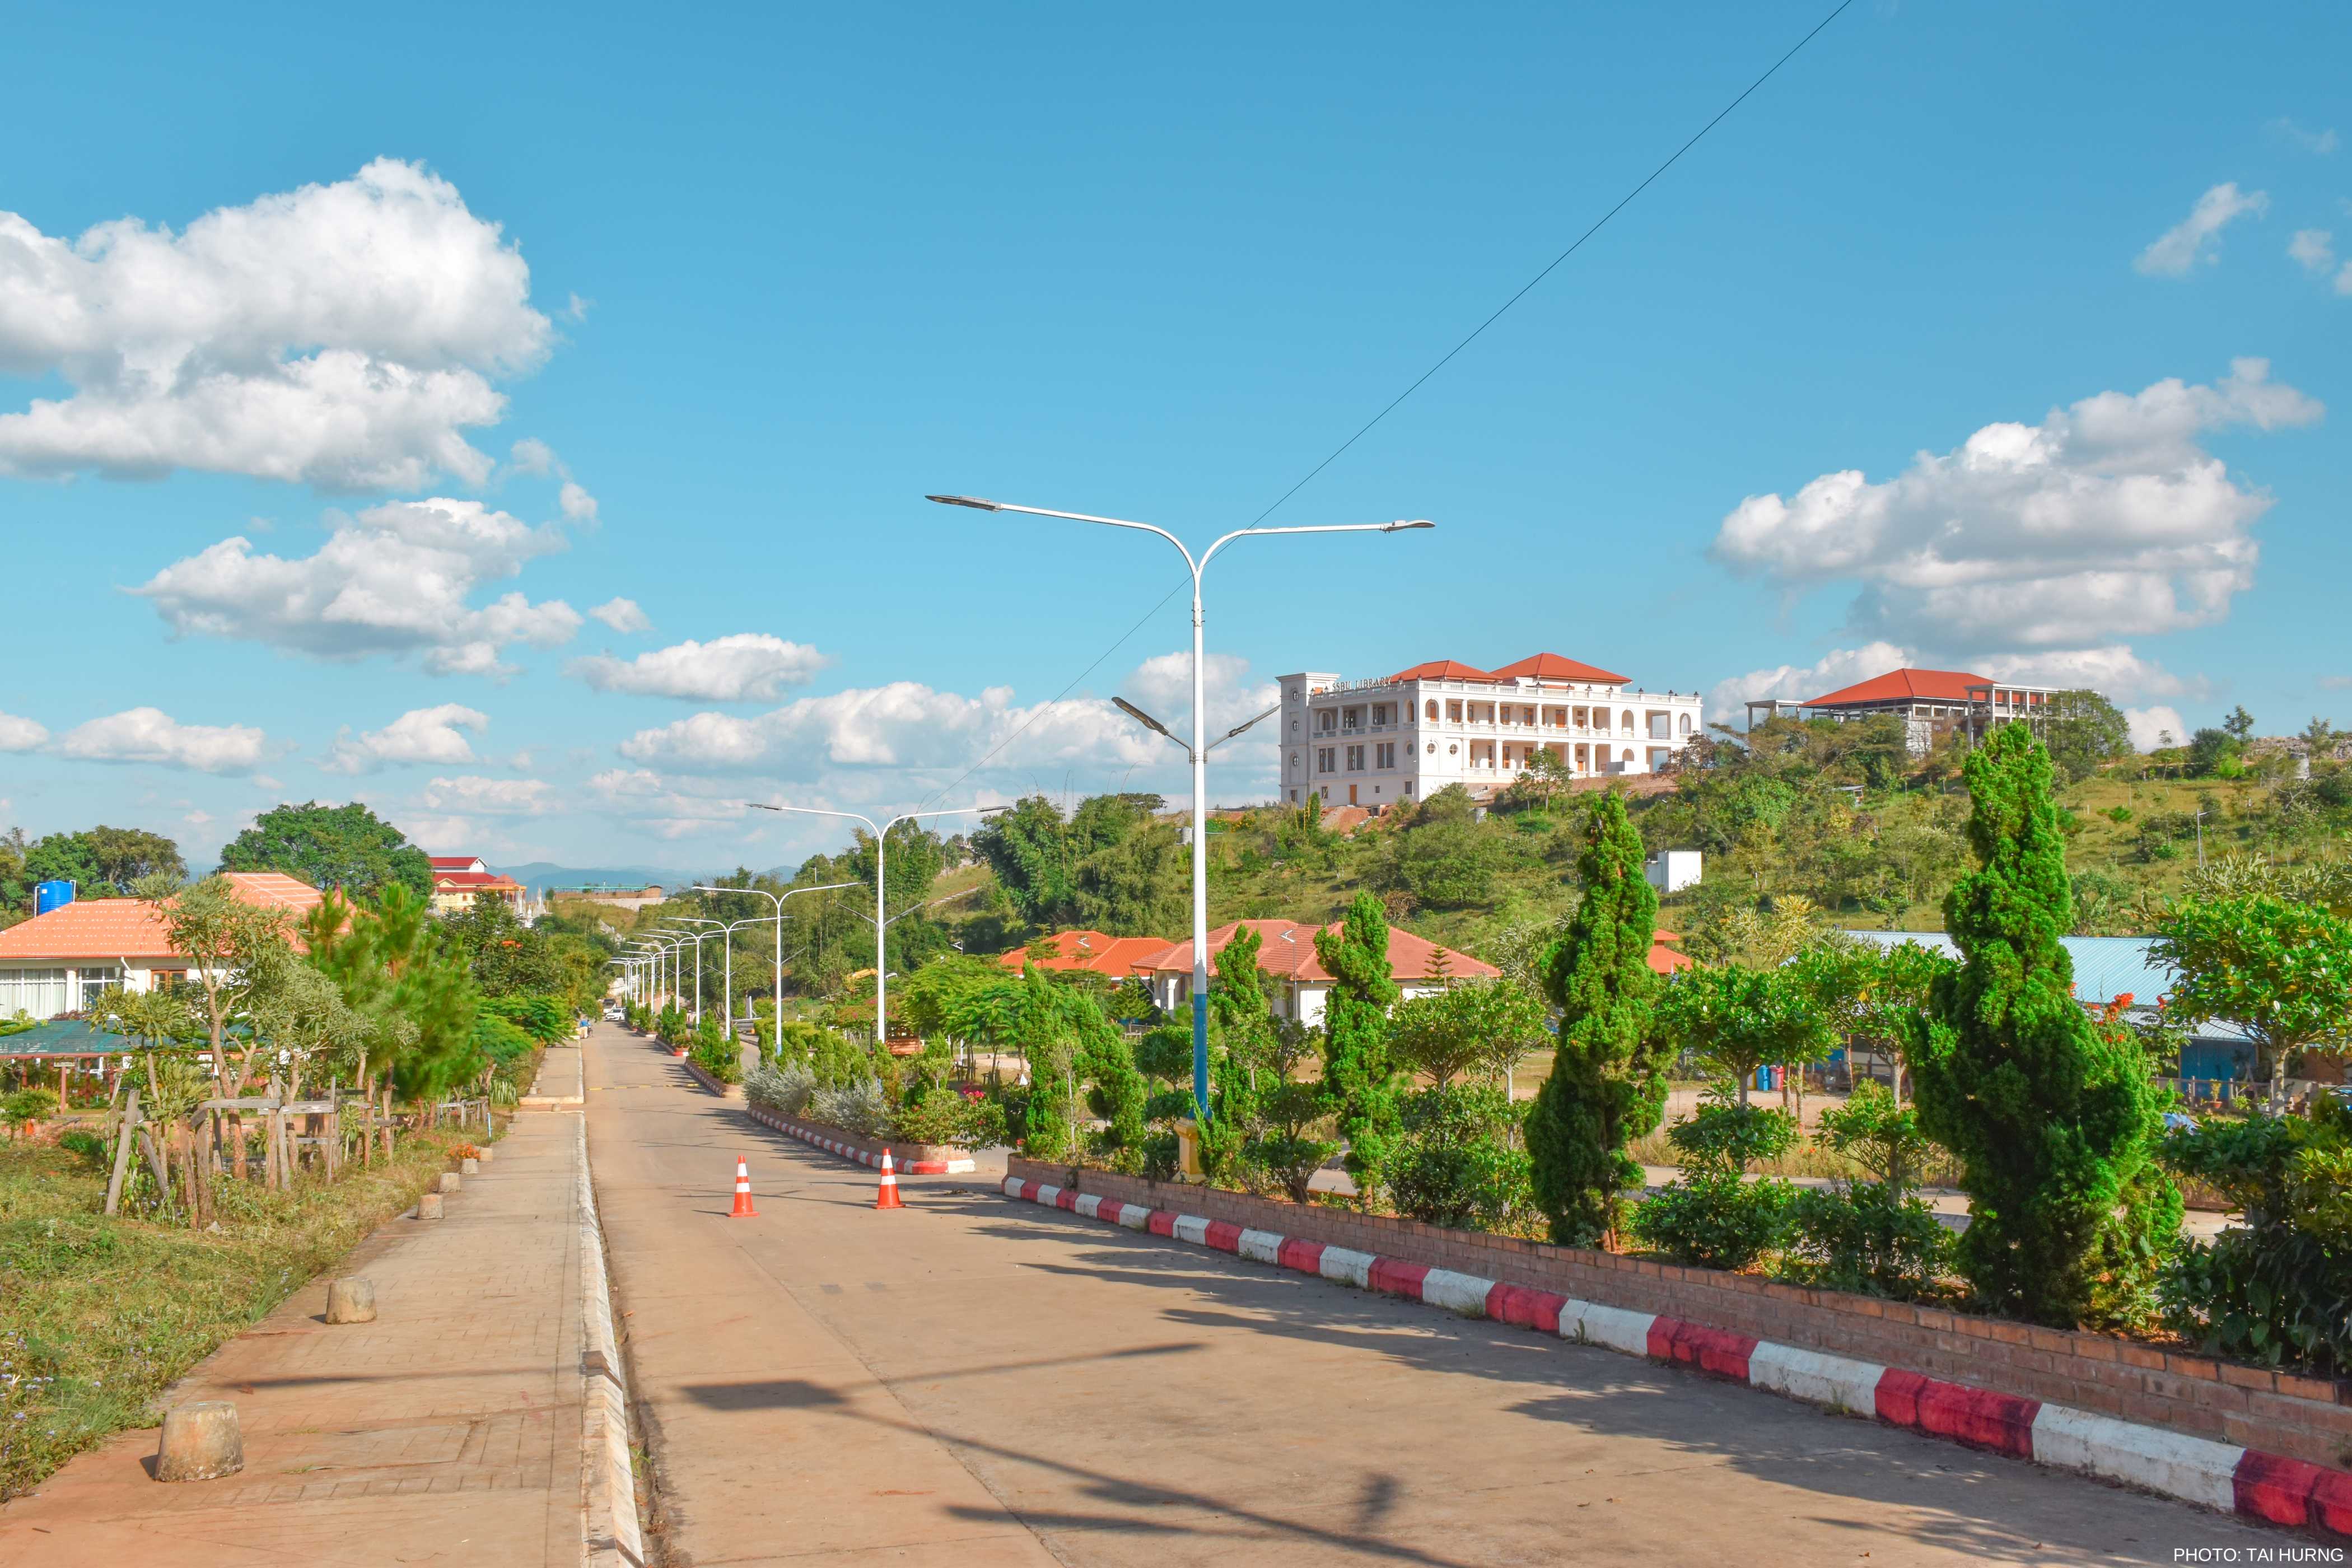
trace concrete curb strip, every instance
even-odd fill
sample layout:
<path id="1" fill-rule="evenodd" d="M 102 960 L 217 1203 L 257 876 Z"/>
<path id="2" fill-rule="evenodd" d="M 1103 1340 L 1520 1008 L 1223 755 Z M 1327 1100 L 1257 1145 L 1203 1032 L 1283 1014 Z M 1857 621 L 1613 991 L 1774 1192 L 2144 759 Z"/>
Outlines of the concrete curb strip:
<path id="1" fill-rule="evenodd" d="M 1113 1204 L 1041 1183 L 1007 1177 L 1004 1195 L 1081 1214 L 1322 1278 L 1654 1360 L 1675 1363 L 1803 1401 L 2002 1454 L 2089 1474 L 2263 1522 L 2352 1536 L 2352 1474 L 2251 1449 L 1871 1363 L 1783 1345 L 1671 1318 L 1578 1300 L 1562 1295 L 1189 1215 Z"/>
<path id="2" fill-rule="evenodd" d="M 796 1139 L 878 1170 L 881 1157 L 819 1133 L 748 1102 L 742 1107 L 754 1121 Z M 966 1174 L 976 1169 L 975 1162 L 968 1156 L 940 1161 L 910 1161 L 897 1164 L 896 1173 L 902 1175 Z"/>
<path id="3" fill-rule="evenodd" d="M 591 1568 L 643 1568 L 646 1554 L 639 1529 L 629 1439 L 625 1373 L 618 1350 L 602 1237 L 590 1174 L 584 1118 L 580 1121 L 577 1201 L 584 1328 L 583 1338 L 582 1563 Z"/>

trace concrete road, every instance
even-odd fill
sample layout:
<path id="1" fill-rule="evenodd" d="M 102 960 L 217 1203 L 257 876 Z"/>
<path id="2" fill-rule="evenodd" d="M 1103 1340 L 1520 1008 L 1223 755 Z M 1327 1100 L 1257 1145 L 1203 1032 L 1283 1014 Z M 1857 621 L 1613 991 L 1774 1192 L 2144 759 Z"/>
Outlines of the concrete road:
<path id="1" fill-rule="evenodd" d="M 677 1063 L 617 1029 L 599 1027 L 588 1049 L 590 1148 L 660 1494 L 659 1540 L 670 1568 L 761 1563 L 957 1564 L 1622 1563 L 1745 1565 L 2173 1563 L 2176 1548 L 2302 1545 L 2296 1538 L 1680 1373 L 1035 1209 L 951 1178 L 908 1179 L 905 1213 L 875 1213 L 873 1173 L 758 1128 L 734 1106 L 690 1088 Z M 760 1219 L 724 1218 L 737 1152 L 749 1157 Z"/>

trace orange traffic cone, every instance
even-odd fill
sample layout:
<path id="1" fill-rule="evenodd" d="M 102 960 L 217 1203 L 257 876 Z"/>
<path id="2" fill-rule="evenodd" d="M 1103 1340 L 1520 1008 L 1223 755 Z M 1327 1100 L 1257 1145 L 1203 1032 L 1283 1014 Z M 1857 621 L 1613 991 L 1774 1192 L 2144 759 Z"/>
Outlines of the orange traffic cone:
<path id="1" fill-rule="evenodd" d="M 899 1196 L 894 1167 L 889 1151 L 887 1146 L 883 1152 L 879 1187 L 876 1209 L 899 1209 L 904 1207 Z"/>
<path id="2" fill-rule="evenodd" d="M 733 1205 L 729 1217 L 737 1219 L 759 1216 L 752 1202 L 747 1163 L 739 1157 L 735 1184 Z"/>

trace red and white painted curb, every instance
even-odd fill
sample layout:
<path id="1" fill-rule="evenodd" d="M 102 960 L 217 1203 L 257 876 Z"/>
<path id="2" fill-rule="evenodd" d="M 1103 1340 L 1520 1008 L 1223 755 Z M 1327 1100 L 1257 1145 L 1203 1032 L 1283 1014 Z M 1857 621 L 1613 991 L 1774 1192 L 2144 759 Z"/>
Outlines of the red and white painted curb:
<path id="1" fill-rule="evenodd" d="M 2087 1473 L 2261 1521 L 2352 1536 L 2352 1473 L 1885 1366 L 1760 1341 L 1751 1336 L 1201 1217 L 1141 1207 L 1033 1181 L 1007 1178 L 1002 1187 L 1007 1195 L 1347 1284 L 1627 1353 L 1685 1365 L 1785 1395 L 2009 1456 Z"/>
<path id="2" fill-rule="evenodd" d="M 882 1158 L 835 1139 L 822 1136 L 752 1104 L 744 1107 L 755 1121 L 803 1142 L 878 1170 Z M 897 1173 L 914 1175 L 961 1174 L 976 1170 L 975 1161 L 967 1156 L 943 1160 L 910 1161 L 896 1165 Z"/>

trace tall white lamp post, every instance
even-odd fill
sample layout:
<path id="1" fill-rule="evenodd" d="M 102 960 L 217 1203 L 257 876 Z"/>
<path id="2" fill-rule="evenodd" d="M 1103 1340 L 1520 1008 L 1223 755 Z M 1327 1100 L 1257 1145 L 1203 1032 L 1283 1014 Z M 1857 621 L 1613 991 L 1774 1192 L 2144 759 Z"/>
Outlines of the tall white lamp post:
<path id="1" fill-rule="evenodd" d="M 698 1030 L 699 1019 L 700 970 L 700 942 L 718 932 L 704 931 L 698 931 L 692 933 L 679 932 L 680 937 L 690 936 L 696 949 L 695 975 L 696 991 L 692 1005 L 690 1024 Z M 681 923 L 700 926 L 716 926 L 724 929 L 725 922 L 697 917 L 671 916 L 667 919 Z"/>
<path id="2" fill-rule="evenodd" d="M 886 929 L 888 921 L 885 915 L 887 832 L 898 824 L 929 816 L 955 815 L 987 815 L 1004 809 L 1001 807 L 947 808 L 907 813 L 892 817 L 877 827 L 872 819 L 860 814 L 823 809 L 746 802 L 750 807 L 787 814 L 816 815 L 848 819 L 862 823 L 874 833 L 877 848 L 875 928 L 877 948 L 875 970 L 877 993 L 875 1041 L 878 1045 L 887 1042 L 886 992 Z"/>
<path id="3" fill-rule="evenodd" d="M 1205 852 L 1205 775 L 1206 753 L 1202 575 L 1211 558 L 1226 544 L 1246 535 L 1348 532 L 1391 532 L 1433 528 L 1430 520 L 1400 520 L 1385 523 L 1283 526 L 1238 530 L 1218 538 L 1197 557 L 1172 531 L 1145 522 L 951 495 L 929 495 L 927 500 L 992 512 L 1010 512 L 1063 519 L 1150 532 L 1167 540 L 1185 559 L 1192 579 L 1192 743 L 1186 748 L 1192 768 L 1192 985 L 1195 1098 L 1202 1115 L 1208 1113 L 1206 857 Z M 1153 721 L 1150 726 L 1174 740 L 1163 727 Z M 1119 705 L 1132 715 L 1144 716 L 1124 702 Z"/>
<path id="4" fill-rule="evenodd" d="M 751 894 L 772 900 L 775 906 L 775 914 L 761 920 L 772 920 L 776 922 L 772 995 L 781 1019 L 782 904 L 787 899 L 801 893 L 846 889 L 854 884 L 844 883 L 792 889 L 782 894 L 757 888 L 727 888 L 711 885 L 695 885 L 692 890 Z M 757 924 L 763 921 L 747 921 L 736 924 Z"/>

